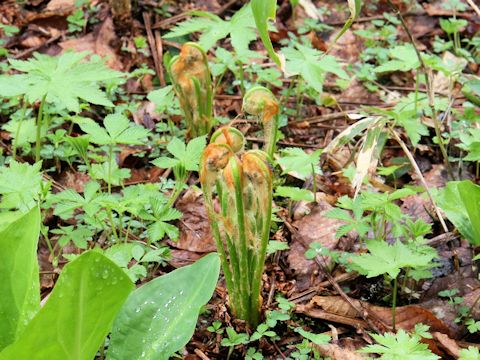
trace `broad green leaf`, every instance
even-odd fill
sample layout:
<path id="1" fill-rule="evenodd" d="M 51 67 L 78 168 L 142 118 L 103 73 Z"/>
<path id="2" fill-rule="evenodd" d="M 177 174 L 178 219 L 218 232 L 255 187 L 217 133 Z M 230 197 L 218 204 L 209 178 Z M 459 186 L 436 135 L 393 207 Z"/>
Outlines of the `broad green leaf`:
<path id="1" fill-rule="evenodd" d="M 37 255 L 37 246 L 40 228 L 40 212 L 38 206 L 34 208 L 2 229 L 0 233 L 0 332 L 0 350 L 14 342 L 21 334 L 28 323 L 38 310 L 40 306 L 39 273 Z M 18 217 L 17 214 L 9 216 Z"/>
<path id="2" fill-rule="evenodd" d="M 167 146 L 167 150 L 176 158 L 160 157 L 151 162 L 156 166 L 162 168 L 171 168 L 180 164 L 188 171 L 198 171 L 198 166 L 202 152 L 206 145 L 206 137 L 204 136 L 193 138 L 186 146 L 183 141 L 177 138 L 173 138 Z"/>
<path id="3" fill-rule="evenodd" d="M 148 136 L 149 130 L 132 122 L 126 117 L 120 114 L 108 114 L 104 120 L 105 129 L 91 119 L 87 118 L 81 118 L 76 121 L 79 124 L 80 128 L 90 136 L 90 141 L 96 144 L 103 145 L 126 144 L 135 145 L 139 145 L 143 144 L 143 140 Z"/>
<path id="4" fill-rule="evenodd" d="M 261 39 L 269 55 L 274 62 L 280 67 L 282 67 L 281 59 L 274 49 L 268 32 L 268 20 L 275 20 L 276 16 L 276 10 L 277 0 L 251 0 L 251 7 L 255 21 L 255 23 Z"/>
<path id="5" fill-rule="evenodd" d="M 305 180 L 307 177 L 312 175 L 312 172 L 320 173 L 319 165 L 318 167 L 320 156 L 323 150 L 319 149 L 309 154 L 303 150 L 299 148 L 287 148 L 282 151 L 282 157 L 278 161 L 279 164 L 283 171 L 283 174 L 287 173 L 300 179 Z"/>
<path id="6" fill-rule="evenodd" d="M 108 99 L 105 93 L 100 88 L 100 82 L 117 78 L 123 75 L 118 72 L 110 69 L 99 59 L 84 61 L 88 53 L 67 52 L 59 56 L 55 57 L 35 53 L 32 58 L 26 61 L 16 60 L 10 60 L 12 68 L 24 73 L 20 74 L 0 76 L 0 96 L 7 97 L 25 95 L 30 104 L 40 100 L 46 95 L 46 102 L 54 104 L 60 110 L 64 109 L 78 113 L 80 109 L 80 99 L 93 104 L 112 107 L 113 103 Z"/>
<path id="7" fill-rule="evenodd" d="M 381 359 L 390 360 L 436 360 L 441 358 L 434 354 L 428 349 L 428 345 L 420 342 L 421 338 L 415 334 L 411 335 L 402 329 L 400 329 L 397 334 L 385 333 L 384 335 L 376 334 L 371 334 L 372 336 L 378 344 L 368 346 L 359 350 L 359 352 L 366 353 L 376 353 L 382 355 Z"/>
<path id="8" fill-rule="evenodd" d="M 410 44 L 406 44 L 404 45 L 399 45 L 391 49 L 389 53 L 390 57 L 393 59 L 375 68 L 375 72 L 384 72 L 403 71 L 407 71 L 418 68 L 421 65 L 414 47 Z"/>
<path id="9" fill-rule="evenodd" d="M 214 290 L 218 279 L 220 264 L 218 254 L 209 254 L 194 264 L 176 270 L 147 283 L 132 293 L 122 308 L 115 321 L 110 341 L 108 360 L 143 359 L 167 359 L 176 351 L 180 350 L 190 339 L 194 332 L 200 308 L 210 299 Z"/>
<path id="10" fill-rule="evenodd" d="M 20 338 L 13 344 L 5 349 L 0 355 L 0 360 L 17 360 L 21 359 L 40 360 L 89 360 L 94 359 L 96 352 L 110 330 L 115 316 L 134 286 L 124 271 L 99 252 L 90 251 L 83 254 L 64 267 L 55 287 L 45 305 L 30 322 Z"/>
<path id="11" fill-rule="evenodd" d="M 476 185 L 470 181 L 467 180 L 459 182 L 449 182 L 445 188 L 441 190 L 437 196 L 438 205 L 444 210 L 448 218 L 455 226 L 462 235 L 472 244 L 476 246 L 480 245 L 480 186 Z"/>
<path id="12" fill-rule="evenodd" d="M 304 80 L 313 88 L 320 93 L 323 91 L 323 86 L 327 73 L 332 73 L 343 79 L 348 80 L 350 77 L 343 69 L 341 65 L 337 62 L 336 58 L 330 55 L 327 55 L 311 47 L 299 44 L 295 44 L 295 48 L 291 47 L 285 48 L 282 51 L 286 59 L 286 72 L 290 75 L 301 75 Z"/>
<path id="13" fill-rule="evenodd" d="M 27 163 L 23 163 L 12 161 L 9 167 L 4 166 L 0 168 L 0 194 L 2 197 L 0 204 L 1 208 L 13 209 L 17 208 L 23 211 L 27 211 L 36 205 L 41 189 L 42 175 L 40 171 L 41 167 L 41 161 L 31 165 Z"/>
<path id="14" fill-rule="evenodd" d="M 249 43 L 257 38 L 255 31 L 255 20 L 252 14 L 251 7 L 247 4 L 234 14 L 230 20 L 224 20 L 217 16 L 210 13 L 199 11 L 193 11 L 192 14 L 198 16 L 181 23 L 175 27 L 168 33 L 163 36 L 165 38 L 174 38 L 184 36 L 196 32 L 202 32 L 198 42 L 201 47 L 207 51 L 215 45 L 217 41 L 230 36 L 232 45 L 237 55 L 252 54 L 254 57 L 256 54 L 248 49 Z"/>
<path id="15" fill-rule="evenodd" d="M 312 202 L 310 201 L 314 201 L 314 196 L 313 192 L 307 189 L 303 189 L 295 187 L 285 186 L 278 186 L 275 191 L 275 195 L 278 196 L 289 198 L 295 201 L 300 201 L 302 200 Z"/>
<path id="16" fill-rule="evenodd" d="M 302 328 L 299 327 L 294 330 L 306 339 L 317 345 L 324 345 L 329 343 L 331 339 L 331 337 L 327 335 L 323 334 L 315 334 L 308 331 L 302 329 Z"/>
<path id="17" fill-rule="evenodd" d="M 367 242 L 367 247 L 370 253 L 353 256 L 351 259 L 353 264 L 359 267 L 365 272 L 367 277 L 375 277 L 380 275 L 387 274 L 392 278 L 396 278 L 402 268 L 414 268 L 423 267 L 429 265 L 434 257 L 434 254 L 424 254 L 415 252 L 405 245 L 400 241 L 396 241 L 392 246 L 384 241 L 375 240 L 371 240 Z"/>

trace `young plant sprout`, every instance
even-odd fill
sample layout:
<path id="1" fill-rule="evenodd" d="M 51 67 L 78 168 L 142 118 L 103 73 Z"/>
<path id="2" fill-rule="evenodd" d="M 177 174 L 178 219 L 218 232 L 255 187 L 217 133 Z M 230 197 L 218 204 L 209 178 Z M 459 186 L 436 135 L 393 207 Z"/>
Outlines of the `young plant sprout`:
<path id="1" fill-rule="evenodd" d="M 204 150 L 200 166 L 200 178 L 211 225 L 221 259 L 230 298 L 230 305 L 235 316 L 246 321 L 254 328 L 259 322 L 261 306 L 261 282 L 270 230 L 272 195 L 272 175 L 266 160 L 268 155 L 258 150 L 252 150 L 242 153 L 244 142 L 242 133 L 232 128 L 221 128 L 214 133 L 210 145 Z M 214 193 L 218 199 L 219 206 L 214 206 Z"/>
<path id="2" fill-rule="evenodd" d="M 256 86 L 249 90 L 245 95 L 243 101 L 243 110 L 249 114 L 257 117 L 264 127 L 265 144 L 264 148 L 268 155 L 273 159 L 273 155 L 275 150 L 277 128 L 279 112 L 279 103 L 271 91 L 264 87 L 260 86 Z"/>
<path id="3" fill-rule="evenodd" d="M 174 88 L 177 95 L 186 120 L 188 135 L 192 138 L 204 135 L 209 133 L 213 124 L 213 106 L 212 102 L 213 94 L 211 75 L 206 54 L 200 46 L 194 43 L 189 42 L 184 44 L 179 55 L 174 57 L 170 63 L 169 70 Z"/>

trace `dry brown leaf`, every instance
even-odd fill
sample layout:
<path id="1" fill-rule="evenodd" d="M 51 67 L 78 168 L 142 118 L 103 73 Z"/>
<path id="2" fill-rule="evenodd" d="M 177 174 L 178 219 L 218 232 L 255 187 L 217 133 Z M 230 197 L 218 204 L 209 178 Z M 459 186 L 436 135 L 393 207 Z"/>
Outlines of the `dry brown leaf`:
<path id="1" fill-rule="evenodd" d="M 45 9 L 45 11 L 56 13 L 67 14 L 73 12 L 74 9 L 75 11 L 75 0 L 51 0 L 47 5 Z"/>
<path id="2" fill-rule="evenodd" d="M 331 360 L 362 360 L 366 358 L 357 353 L 351 350 L 346 349 L 335 344 L 327 344 L 323 345 L 313 345 L 319 352 L 322 356 L 331 358 Z"/>
<path id="3" fill-rule="evenodd" d="M 356 310 L 340 296 L 316 296 L 306 305 L 298 305 L 296 310 L 309 316 L 334 321 L 335 317 L 338 322 L 348 325 L 366 327 L 366 324 Z M 431 331 L 436 331 L 450 335 L 450 329 L 430 311 L 418 305 L 410 305 L 408 306 L 398 307 L 396 313 L 396 326 L 408 331 L 413 330 L 416 324 L 421 323 L 430 326 Z M 352 299 L 352 301 L 357 308 L 365 309 L 374 322 L 380 321 L 384 327 L 392 327 L 392 315 L 391 308 L 376 306 L 370 304 L 362 301 Z M 326 315 L 335 315 L 333 317 Z"/>
<path id="4" fill-rule="evenodd" d="M 72 39 L 59 43 L 59 44 L 64 50 L 71 49 L 78 52 L 87 51 L 107 58 L 106 64 L 112 68 L 120 71 L 124 70 L 124 66 L 118 56 L 115 48 L 111 47 L 113 42 L 117 41 L 117 37 L 115 33 L 112 19 L 109 16 L 97 29 L 94 33 L 90 33 L 82 37 Z"/>
<path id="5" fill-rule="evenodd" d="M 194 252 L 202 253 L 215 251 L 216 249 L 215 241 L 211 232 L 207 213 L 204 204 L 203 196 L 201 192 L 190 189 L 185 194 L 177 203 L 176 208 L 184 214 L 178 223 L 180 234 L 179 240 L 176 242 L 170 242 L 171 245 L 177 248 Z"/>
<path id="6" fill-rule="evenodd" d="M 335 236 L 336 230 L 344 223 L 339 220 L 325 217 L 325 213 L 333 208 L 327 201 L 321 199 L 308 215 L 299 220 L 294 222 L 293 225 L 298 230 L 293 235 L 288 256 L 288 261 L 297 278 L 297 287 L 300 291 L 305 289 L 312 285 L 310 279 L 320 269 L 314 260 L 307 260 L 304 255 L 310 244 L 316 242 L 329 249 L 335 249 L 339 241 Z M 321 281 L 323 278 L 323 274 L 314 281 Z M 348 238 L 353 241 L 353 236 L 348 235 Z"/>
<path id="7" fill-rule="evenodd" d="M 451 339 L 448 335 L 438 332 L 433 332 L 432 335 L 434 338 L 445 351 L 450 355 L 456 357 L 454 358 L 458 358 L 460 349 L 455 340 Z"/>

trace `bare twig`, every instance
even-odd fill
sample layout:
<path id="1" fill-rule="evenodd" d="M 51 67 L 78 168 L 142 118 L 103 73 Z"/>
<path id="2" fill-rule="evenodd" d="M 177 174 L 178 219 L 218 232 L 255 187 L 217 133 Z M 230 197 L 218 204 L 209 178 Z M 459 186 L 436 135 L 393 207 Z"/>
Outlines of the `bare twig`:
<path id="1" fill-rule="evenodd" d="M 396 131 L 389 127 L 389 131 L 393 136 L 397 142 L 401 147 L 419 177 L 421 182 L 424 187 L 427 194 L 433 206 L 445 233 L 450 232 L 446 224 L 440 211 L 435 202 L 424 177 L 414 158 L 412 154 L 406 145 L 396 132 Z"/>
<path id="2" fill-rule="evenodd" d="M 156 43 L 154 35 L 152 31 L 151 20 L 150 21 L 151 14 L 143 12 L 143 16 L 147 37 L 151 52 L 154 62 L 156 73 L 160 81 L 164 82 L 163 69 L 162 65 L 159 58 L 159 50 Z"/>
<path id="3" fill-rule="evenodd" d="M 61 34 L 51 38 L 43 43 L 36 46 L 32 47 L 17 54 L 12 58 L 16 59 L 20 59 L 30 55 L 32 53 L 42 48 L 43 47 L 48 45 L 58 40 L 62 37 L 62 34 Z"/>
<path id="4" fill-rule="evenodd" d="M 155 33 L 156 53 L 157 51 L 158 63 L 159 68 L 158 71 L 159 81 L 161 86 L 165 88 L 166 84 L 163 68 L 163 45 L 160 31 L 156 29 Z"/>
<path id="5" fill-rule="evenodd" d="M 407 34 L 411 43 L 414 48 L 415 52 L 420 63 L 420 66 L 425 76 L 426 80 L 426 88 L 428 96 L 429 107 L 430 107 L 432 114 L 432 118 L 434 125 L 435 132 L 445 165 L 449 175 L 453 180 L 454 178 L 453 171 L 450 164 L 448 159 L 448 155 L 444 144 L 441 132 L 441 126 L 437 114 L 434 101 L 435 97 L 435 93 L 432 85 L 432 81 L 431 70 L 426 65 L 419 51 L 414 38 L 407 25 L 404 18 L 396 5 L 393 4 L 391 0 L 386 0 L 400 21 L 404 30 Z"/>
<path id="6" fill-rule="evenodd" d="M 197 348 L 197 349 L 194 350 L 195 353 L 200 359 L 205 360 L 210 360 L 210 359 L 204 352 Z"/>
<path id="7" fill-rule="evenodd" d="M 474 0 L 466 0 L 467 2 L 472 8 L 476 13 L 479 17 L 480 15 L 480 8 L 472 1 Z"/>

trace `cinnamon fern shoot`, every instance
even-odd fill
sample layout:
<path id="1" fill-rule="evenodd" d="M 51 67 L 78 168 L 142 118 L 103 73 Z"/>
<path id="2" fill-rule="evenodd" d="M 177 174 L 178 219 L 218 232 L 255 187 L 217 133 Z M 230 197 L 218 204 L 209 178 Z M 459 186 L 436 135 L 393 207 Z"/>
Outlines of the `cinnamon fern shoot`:
<path id="1" fill-rule="evenodd" d="M 269 156 L 273 159 L 273 155 L 275 150 L 277 128 L 279 112 L 279 103 L 271 91 L 264 87 L 260 86 L 256 86 L 249 90 L 245 95 L 243 101 L 243 110 L 249 114 L 256 116 L 262 124 L 264 128 L 265 144 L 265 150 Z"/>
<path id="2" fill-rule="evenodd" d="M 221 259 L 230 298 L 230 306 L 235 316 L 246 321 L 253 327 L 259 323 L 262 300 L 260 292 L 261 282 L 270 230 L 272 197 L 272 175 L 266 160 L 268 155 L 258 150 L 243 151 L 244 136 L 237 130 L 229 127 L 217 130 L 202 156 L 200 170 L 200 178 L 211 225 Z M 216 195 L 219 206 L 213 206 Z"/>
<path id="3" fill-rule="evenodd" d="M 185 117 L 188 134 L 192 139 L 209 133 L 213 124 L 213 111 L 212 98 L 213 90 L 210 70 L 208 65 L 208 61 L 205 53 L 199 45 L 190 42 L 183 45 L 180 54 L 172 59 L 170 63 L 169 70 L 173 85 L 178 97 Z"/>

